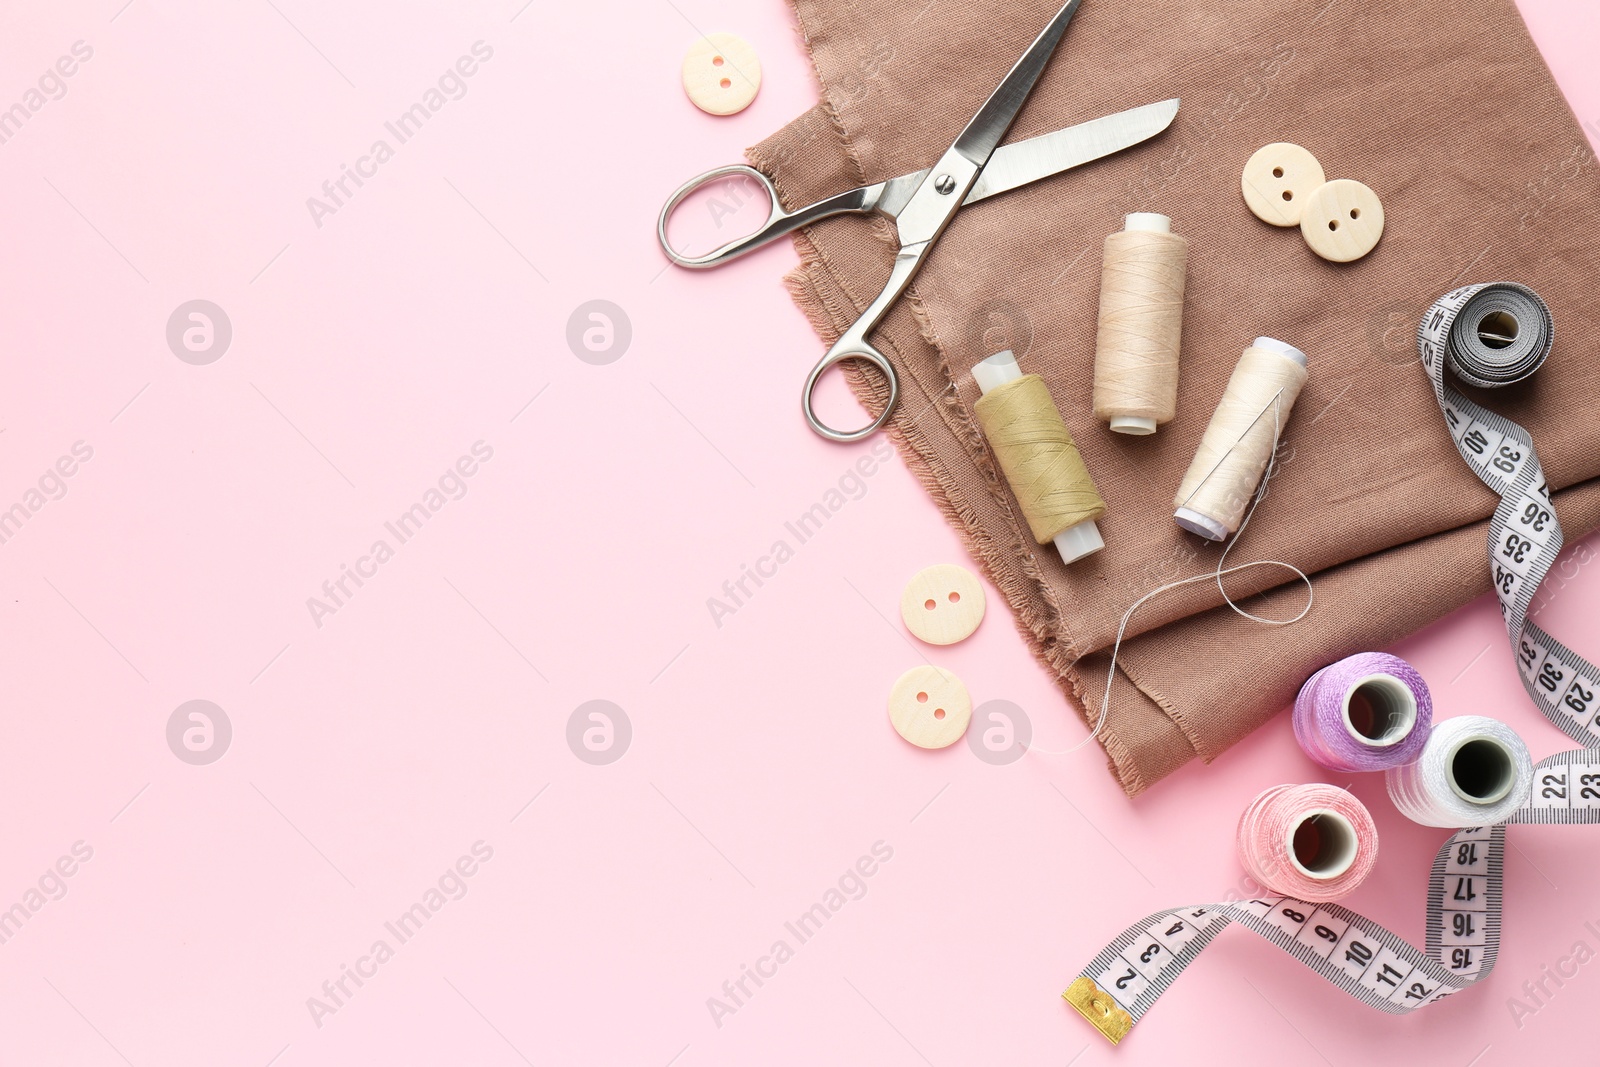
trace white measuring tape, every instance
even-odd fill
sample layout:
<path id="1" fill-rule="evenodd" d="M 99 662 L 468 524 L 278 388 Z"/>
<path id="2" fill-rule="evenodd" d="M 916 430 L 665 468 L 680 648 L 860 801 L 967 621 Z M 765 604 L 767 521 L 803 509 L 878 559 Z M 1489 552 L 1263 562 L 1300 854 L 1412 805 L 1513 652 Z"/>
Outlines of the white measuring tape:
<path id="1" fill-rule="evenodd" d="M 1477 405 L 1444 383 L 1445 364 L 1470 384 L 1491 387 L 1519 382 L 1535 372 L 1548 354 L 1555 335 L 1549 310 L 1533 290 L 1509 282 L 1465 287 L 1440 298 L 1419 327 L 1419 349 L 1454 442 L 1477 476 L 1502 498 L 1491 521 L 1489 544 L 1492 580 L 1526 690 L 1546 717 L 1566 734 L 1587 747 L 1599 747 L 1600 671 L 1526 619 L 1528 607 L 1563 546 L 1563 536 L 1531 437 L 1522 427 Z"/>
<path id="2" fill-rule="evenodd" d="M 1600 824 L 1600 727 L 1596 721 L 1600 671 L 1526 619 L 1533 596 L 1561 550 L 1563 539 L 1532 441 L 1525 429 L 1475 404 L 1444 383 L 1445 366 L 1472 384 L 1491 387 L 1520 381 L 1537 371 L 1550 350 L 1554 330 L 1548 309 L 1530 288 L 1498 283 L 1457 289 L 1434 304 L 1419 328 L 1419 347 L 1453 440 L 1473 471 L 1502 498 L 1491 522 L 1489 545 L 1491 574 L 1524 685 L 1546 718 L 1587 747 L 1553 756 L 1535 766 L 1532 798 L 1507 823 Z M 1504 825 L 1458 830 L 1439 851 L 1430 874 L 1424 949 L 1344 907 L 1277 896 L 1156 913 L 1129 928 L 1101 951 L 1062 995 L 1113 1043 L 1119 1042 L 1215 936 L 1233 922 L 1255 931 L 1343 990 L 1378 1010 L 1403 1015 L 1472 986 L 1492 971 L 1499 944 L 1503 880 Z"/>

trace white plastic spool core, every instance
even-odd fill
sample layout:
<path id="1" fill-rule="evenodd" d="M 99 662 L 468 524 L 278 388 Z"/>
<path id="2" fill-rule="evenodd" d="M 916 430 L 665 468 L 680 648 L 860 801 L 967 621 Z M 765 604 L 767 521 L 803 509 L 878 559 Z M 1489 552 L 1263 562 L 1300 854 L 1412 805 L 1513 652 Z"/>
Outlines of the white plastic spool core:
<path id="1" fill-rule="evenodd" d="M 1259 348 L 1277 353 L 1297 363 L 1303 368 L 1308 367 L 1308 359 L 1305 353 L 1292 345 L 1270 337 L 1256 337 L 1251 347 Z"/>
<path id="2" fill-rule="evenodd" d="M 1149 436 L 1157 432 L 1158 425 L 1156 420 L 1144 417 L 1122 415 L 1112 417 L 1109 422 L 1109 427 L 1111 431 L 1133 436 Z"/>
<path id="3" fill-rule="evenodd" d="M 1212 541 L 1226 540 L 1231 531 L 1213 517 L 1205 515 L 1187 507 L 1179 507 L 1174 514 L 1175 521 L 1181 528 Z M 1256 337 L 1251 346 L 1276 353 L 1299 364 L 1302 368 L 1308 367 L 1308 359 L 1304 352 L 1285 342 L 1269 337 Z"/>
<path id="4" fill-rule="evenodd" d="M 1171 219 L 1164 214 L 1143 212 L 1125 214 L 1125 232 L 1150 232 L 1171 233 Z"/>
<path id="5" fill-rule="evenodd" d="M 1402 680 L 1392 675 L 1379 673 L 1364 677 L 1348 688 L 1342 698 L 1342 720 L 1347 731 L 1357 743 L 1370 748 L 1390 747 L 1404 740 L 1414 728 L 1418 712 L 1415 695 Z"/>
<path id="6" fill-rule="evenodd" d="M 1469 736 L 1458 742 L 1448 755 L 1446 777 L 1453 792 L 1469 804 L 1486 806 L 1497 803 L 1509 795 L 1517 783 L 1517 768 L 1515 756 L 1505 744 L 1496 738 L 1485 736 Z"/>
<path id="7" fill-rule="evenodd" d="M 1009 349 L 990 356 L 973 367 L 973 376 L 982 394 L 987 394 L 1002 385 L 1020 379 L 1023 375 L 1014 353 Z"/>
<path id="8" fill-rule="evenodd" d="M 1056 535 L 1053 541 L 1064 562 L 1069 564 L 1104 549 L 1105 545 L 1094 520 L 1087 520 Z M 1013 351 L 1005 350 L 987 358 L 973 367 L 973 376 L 983 394 L 1024 377 Z"/>
<path id="9" fill-rule="evenodd" d="M 1221 541 L 1227 538 L 1229 530 L 1215 520 L 1187 507 L 1179 507 L 1174 514 L 1175 522 L 1183 529 L 1212 541 Z"/>
<path id="10" fill-rule="evenodd" d="M 1125 232 L 1171 233 L 1171 218 L 1162 214 L 1141 212 L 1126 214 L 1125 219 Z M 1120 415 L 1110 418 L 1109 427 L 1111 431 L 1133 436 L 1146 436 L 1156 434 L 1158 427 L 1157 420 L 1145 417 Z"/>
<path id="11" fill-rule="evenodd" d="M 1359 842 L 1355 828 L 1345 816 L 1328 809 L 1308 811 L 1288 829 L 1286 839 L 1287 853 L 1295 869 L 1310 878 L 1325 881 L 1338 878 L 1349 870 L 1357 857 Z"/>

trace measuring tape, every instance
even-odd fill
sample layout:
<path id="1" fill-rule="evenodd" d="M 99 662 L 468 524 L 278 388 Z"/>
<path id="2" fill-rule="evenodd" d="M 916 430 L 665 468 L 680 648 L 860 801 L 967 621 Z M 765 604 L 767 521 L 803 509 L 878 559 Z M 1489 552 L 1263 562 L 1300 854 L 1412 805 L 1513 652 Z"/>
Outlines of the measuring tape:
<path id="1" fill-rule="evenodd" d="M 1466 382 L 1491 388 L 1524 380 L 1541 366 L 1553 342 L 1553 324 L 1547 307 L 1531 289 L 1508 282 L 1455 289 L 1436 303 L 1419 326 L 1419 348 L 1449 430 L 1460 453 L 1481 480 L 1502 498 L 1491 521 L 1489 544 L 1492 580 L 1525 688 L 1549 721 L 1586 747 L 1600 747 L 1600 672 L 1527 619 L 1528 607 L 1563 546 L 1563 536 L 1531 437 L 1521 426 L 1478 405 L 1444 383 L 1446 363 Z M 1512 337 L 1494 332 L 1509 320 Z"/>
<path id="2" fill-rule="evenodd" d="M 1475 404 L 1444 383 L 1445 364 L 1463 380 L 1486 388 L 1511 384 L 1535 373 L 1550 351 L 1554 330 L 1548 308 L 1532 290 L 1512 283 L 1459 288 L 1435 303 L 1419 327 L 1419 348 L 1452 438 L 1464 459 L 1501 500 L 1490 524 L 1490 572 L 1525 687 L 1547 719 L 1587 747 L 1549 757 L 1535 766 L 1532 798 L 1506 822 L 1533 824 L 1600 824 L 1600 727 L 1596 715 L 1600 671 L 1527 620 L 1527 609 L 1564 543 L 1532 440 L 1522 427 Z M 1390 930 L 1340 906 L 1276 896 L 1155 913 L 1126 930 L 1095 957 L 1062 996 L 1112 1042 L 1117 1044 L 1221 930 L 1236 923 L 1256 932 L 1346 992 L 1381 1011 L 1403 1015 L 1467 988 L 1486 977 L 1495 965 L 1500 935 L 1505 825 L 1458 830 L 1439 851 L 1430 872 L 1424 948 L 1417 948 Z"/>

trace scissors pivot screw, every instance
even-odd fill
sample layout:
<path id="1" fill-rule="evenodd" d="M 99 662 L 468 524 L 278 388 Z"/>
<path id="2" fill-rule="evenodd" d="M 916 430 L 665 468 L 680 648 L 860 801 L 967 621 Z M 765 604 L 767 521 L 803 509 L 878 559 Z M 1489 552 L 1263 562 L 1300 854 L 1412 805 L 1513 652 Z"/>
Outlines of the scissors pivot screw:
<path id="1" fill-rule="evenodd" d="M 763 172 L 743 164 L 714 169 L 683 185 L 667 202 L 657 220 L 657 241 L 676 265 L 696 269 L 717 266 L 824 218 L 845 214 L 875 214 L 894 223 L 898 245 L 885 287 L 834 343 L 805 380 L 802 409 L 808 425 L 823 438 L 839 442 L 860 441 L 890 422 L 899 398 L 899 381 L 894 363 L 871 344 L 870 337 L 908 289 L 933 246 L 960 208 L 1140 144 L 1169 127 L 1177 112 L 1179 100 L 1166 100 L 1002 146 L 1020 108 L 1042 75 L 1082 0 L 1059 0 L 1060 9 L 938 161 L 926 169 L 840 192 L 790 212 L 783 209 L 776 187 Z M 667 238 L 667 223 L 673 212 L 699 188 L 736 175 L 761 187 L 772 204 L 766 223 L 754 232 L 695 257 L 674 250 Z M 868 426 L 844 432 L 821 422 L 813 408 L 813 393 L 825 372 L 845 361 L 865 362 L 876 368 L 889 388 L 881 412 Z"/>

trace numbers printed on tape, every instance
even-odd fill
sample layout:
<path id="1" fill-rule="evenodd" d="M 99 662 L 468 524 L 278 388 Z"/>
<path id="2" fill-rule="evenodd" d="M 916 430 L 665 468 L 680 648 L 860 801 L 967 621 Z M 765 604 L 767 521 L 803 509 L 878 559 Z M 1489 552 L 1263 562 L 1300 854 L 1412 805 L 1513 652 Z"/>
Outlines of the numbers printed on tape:
<path id="1" fill-rule="evenodd" d="M 1107 1038 L 1118 1042 L 1218 932 L 1230 924 L 1243 925 L 1287 951 L 1330 982 L 1373 1007 L 1391 1013 L 1408 1013 L 1467 988 L 1491 973 L 1497 956 L 1502 908 L 1504 825 L 1459 830 L 1438 852 L 1428 883 L 1425 949 L 1419 949 L 1374 922 L 1334 904 L 1318 905 L 1286 898 L 1203 906 L 1154 916 L 1129 929 L 1101 952 L 1064 996 Z M 1486 287 L 1474 286 L 1447 294 L 1423 319 L 1417 336 L 1421 360 L 1435 389 L 1446 428 L 1468 466 L 1502 499 L 1490 523 L 1489 570 L 1521 680 L 1535 705 L 1556 726 L 1586 747 L 1548 757 L 1536 766 L 1532 798 L 1507 823 L 1600 824 L 1600 669 L 1566 648 L 1526 618 L 1532 600 L 1562 549 L 1563 537 L 1532 439 L 1522 427 L 1471 402 L 1445 382 L 1445 362 L 1456 317 Z M 1182 920 L 1191 935 L 1180 944 L 1163 943 L 1164 954 L 1144 963 L 1138 950 L 1150 943 L 1152 925 Z M 1127 1015 L 1085 1008 L 1099 1003 L 1117 1007 Z"/>
<path id="2" fill-rule="evenodd" d="M 1302 927 L 1297 940 L 1312 952 L 1326 959 L 1331 958 L 1349 930 L 1349 923 L 1339 918 L 1326 909 L 1319 907 Z"/>
<path id="3" fill-rule="evenodd" d="M 1194 908 L 1150 917 L 1112 942 L 1084 972 L 1102 995 L 1136 1022 L 1221 929 L 1231 923 L 1241 924 L 1280 946 L 1346 992 L 1387 1013 L 1405 1013 L 1434 1002 L 1475 982 L 1493 963 L 1488 950 L 1491 924 L 1497 933 L 1499 895 L 1489 887 L 1500 878 L 1504 827 L 1459 831 L 1440 852 L 1430 884 L 1430 901 L 1439 902 L 1458 892 L 1465 900 L 1449 909 L 1430 904 L 1430 949 L 1423 952 L 1379 925 L 1336 904 L 1320 904 L 1278 897 Z M 1166 945 L 1147 962 L 1141 958 L 1158 936 L 1181 922 L 1189 934 L 1180 944 Z M 1083 1014 L 1109 1037 L 1113 1032 L 1089 1012 Z"/>

